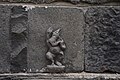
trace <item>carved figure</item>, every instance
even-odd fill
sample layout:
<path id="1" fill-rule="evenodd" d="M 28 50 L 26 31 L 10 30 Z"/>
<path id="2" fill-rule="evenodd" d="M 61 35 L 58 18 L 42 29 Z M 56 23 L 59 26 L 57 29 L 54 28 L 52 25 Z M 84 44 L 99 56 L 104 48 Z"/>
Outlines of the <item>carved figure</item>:
<path id="1" fill-rule="evenodd" d="M 62 29 L 58 29 L 54 31 L 53 32 L 53 28 L 50 27 L 47 31 L 46 35 L 47 33 L 46 37 L 47 35 L 46 40 L 46 41 L 48 48 L 48 50 L 46 54 L 47 59 L 51 61 L 51 64 L 49 65 L 47 65 L 47 67 L 41 69 L 40 72 L 63 72 L 65 68 L 65 67 L 62 63 L 64 55 L 64 51 L 66 48 L 65 42 L 64 41 L 60 36 L 60 30 Z"/>
<path id="2" fill-rule="evenodd" d="M 56 66 L 54 65 L 61 66 L 62 66 L 62 59 L 64 55 L 64 52 L 63 52 L 66 48 L 65 42 L 64 41 L 60 36 L 60 29 L 55 30 L 57 31 L 52 31 L 54 30 L 50 27 L 47 31 L 47 38 L 46 42 L 47 44 L 49 49 L 47 53 L 46 54 L 47 59 L 51 60 L 51 65 Z"/>

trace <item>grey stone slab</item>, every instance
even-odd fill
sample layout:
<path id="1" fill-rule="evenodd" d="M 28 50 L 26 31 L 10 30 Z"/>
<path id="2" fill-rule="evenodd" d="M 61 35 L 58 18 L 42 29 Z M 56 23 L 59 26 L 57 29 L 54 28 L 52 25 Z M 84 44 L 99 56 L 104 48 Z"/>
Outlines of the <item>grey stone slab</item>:
<path id="1" fill-rule="evenodd" d="M 45 55 L 47 51 L 47 46 L 45 41 L 46 35 L 46 31 L 49 27 L 53 27 L 55 29 L 61 28 L 61 35 L 64 40 L 66 44 L 67 48 L 65 52 L 65 55 L 64 64 L 66 67 L 66 72 L 78 72 L 83 71 L 84 67 L 84 52 L 83 47 L 84 49 L 84 43 L 83 41 L 84 37 L 83 33 L 84 19 L 82 10 L 77 8 L 58 7 L 51 7 L 47 6 L 45 7 L 38 7 L 34 8 L 28 12 L 29 24 L 29 28 L 28 45 L 28 57 L 27 55 L 28 63 L 28 71 L 31 72 L 39 72 L 40 69 L 47 66 L 47 65 L 51 63 L 47 60 Z"/>
<path id="2" fill-rule="evenodd" d="M 119 0 L 66 0 L 69 1 L 72 3 L 77 4 L 81 2 L 83 2 L 93 4 L 100 4 L 112 2 L 119 2 Z"/>
<path id="3" fill-rule="evenodd" d="M 50 3 L 55 1 L 57 0 L 3 0 L 1 1 L 8 2 L 18 2 L 31 3 L 31 2 L 34 3 Z"/>
<path id="4" fill-rule="evenodd" d="M 11 52 L 10 45 L 10 37 L 9 30 L 10 26 L 9 28 L 10 13 L 10 6 L 6 6 L 0 5 L 0 73 L 7 72 L 11 71 L 10 70 L 10 62 L 9 64 L 10 58 L 10 50 Z"/>
<path id="5" fill-rule="evenodd" d="M 120 73 L 120 7 L 92 7 L 87 10 L 85 17 L 86 25 L 86 30 L 85 28 L 86 33 L 85 40 L 85 71 L 94 72 L 116 72 Z"/>
<path id="6" fill-rule="evenodd" d="M 110 1 L 113 1 L 113 0 L 82 0 L 83 2 L 87 2 L 87 3 L 96 3 L 96 4 L 99 4 L 100 3 L 110 2 Z M 115 1 L 115 0 L 114 0 Z"/>
<path id="7" fill-rule="evenodd" d="M 0 77 L 1 80 L 120 80 L 120 74 L 118 74 L 114 73 L 116 74 L 109 73 L 111 74 L 105 73 L 101 73 L 103 74 L 99 73 L 101 74 L 95 73 L 74 73 L 60 74 L 55 74 L 41 73 L 29 73 L 31 74 L 25 73 L 23 74 L 22 72 L 21 74 L 19 73 L 15 74 L 1 74 Z"/>
<path id="8" fill-rule="evenodd" d="M 65 1 L 72 2 L 70 3 L 77 4 L 81 2 L 81 0 L 63 0 Z"/>
<path id="9" fill-rule="evenodd" d="M 31 2 L 36 3 L 50 3 L 58 0 L 31 0 Z"/>
<path id="10" fill-rule="evenodd" d="M 27 29 L 28 25 L 27 20 L 28 22 L 27 10 L 26 12 L 25 7 L 21 6 L 13 6 L 11 10 L 11 15 L 10 24 L 11 30 L 10 28 L 11 36 L 11 46 L 12 50 L 11 55 L 11 72 L 25 72 L 27 69 Z"/>
<path id="11" fill-rule="evenodd" d="M 39 4 L 48 3 L 61 2 L 69 2 L 75 4 L 77 4 L 83 2 L 93 4 L 100 4 L 112 2 L 120 2 L 119 0 L 1 0 L 0 3 L 1 1 L 4 2 L 16 2 L 29 3 L 34 3 L 38 4 L 41 3 Z"/>

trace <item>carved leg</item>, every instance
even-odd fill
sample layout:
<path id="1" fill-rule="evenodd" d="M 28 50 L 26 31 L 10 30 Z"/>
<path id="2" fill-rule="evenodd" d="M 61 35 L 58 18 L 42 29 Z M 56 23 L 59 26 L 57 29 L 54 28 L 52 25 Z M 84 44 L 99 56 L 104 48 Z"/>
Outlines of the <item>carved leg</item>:
<path id="1" fill-rule="evenodd" d="M 59 55 L 58 54 L 55 60 L 55 64 L 58 66 L 62 66 L 62 62 L 64 58 L 63 55 L 64 57 L 64 53 L 65 52 L 61 51 L 60 50 Z"/>
<path id="2" fill-rule="evenodd" d="M 50 65 L 55 65 L 54 59 L 55 55 L 50 52 L 47 52 L 46 55 L 47 59 L 51 60 L 52 64 Z"/>
<path id="3" fill-rule="evenodd" d="M 58 61 L 55 62 L 57 66 L 62 66 L 62 63 Z"/>

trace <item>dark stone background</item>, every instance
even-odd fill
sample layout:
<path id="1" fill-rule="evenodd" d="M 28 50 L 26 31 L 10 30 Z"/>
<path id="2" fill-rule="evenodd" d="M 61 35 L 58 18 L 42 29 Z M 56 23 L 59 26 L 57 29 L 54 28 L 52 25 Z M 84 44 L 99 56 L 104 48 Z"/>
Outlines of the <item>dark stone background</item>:
<path id="1" fill-rule="evenodd" d="M 120 7 L 93 7 L 88 9 L 85 15 L 86 29 L 85 28 L 86 33 L 85 40 L 85 71 L 94 72 L 120 72 Z"/>
<path id="2" fill-rule="evenodd" d="M 11 45 L 10 39 L 10 35 L 9 30 L 10 29 L 9 24 L 11 9 L 10 11 L 10 6 L 0 6 L 0 73 L 9 72 L 10 70 L 10 55 L 11 49 L 10 45 Z"/>
<path id="3" fill-rule="evenodd" d="M 27 35 L 28 22 L 27 24 L 28 20 L 28 14 L 26 10 L 25 12 L 25 8 L 21 6 L 13 6 L 11 9 L 11 13 L 10 26 L 11 30 L 10 28 L 11 36 L 11 46 L 12 50 L 11 55 L 11 63 L 10 61 L 11 65 L 11 72 L 25 72 L 27 69 L 27 37 L 28 33 Z"/>

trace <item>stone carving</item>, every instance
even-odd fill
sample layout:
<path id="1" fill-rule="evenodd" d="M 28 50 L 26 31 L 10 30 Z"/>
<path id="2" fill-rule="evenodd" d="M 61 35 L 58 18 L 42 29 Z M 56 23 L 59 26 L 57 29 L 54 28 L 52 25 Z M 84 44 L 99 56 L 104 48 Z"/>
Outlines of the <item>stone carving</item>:
<path id="1" fill-rule="evenodd" d="M 11 71 L 14 72 L 24 72 L 26 70 L 27 66 L 27 57 L 26 59 L 27 55 L 27 41 L 26 43 L 27 39 L 27 11 L 25 11 L 25 7 L 19 6 L 14 6 L 11 11 L 12 12 L 11 15 L 11 19 L 10 23 L 11 29 L 11 40 L 12 40 L 11 42 L 12 46 L 11 44 L 12 49 L 11 58 Z"/>
<path id="2" fill-rule="evenodd" d="M 83 9 L 74 8 L 56 7 L 49 7 L 48 5 L 48 8 L 42 7 L 37 7 L 31 10 L 29 10 L 29 21 L 28 19 L 29 24 L 29 28 L 28 43 L 28 49 L 27 47 L 28 55 L 27 53 L 28 72 L 39 72 L 42 68 L 46 67 L 47 64 L 50 64 L 50 60 L 47 60 L 45 56 L 49 48 L 47 47 L 46 42 L 45 42 L 47 38 L 44 36 L 46 35 L 45 33 L 46 31 L 50 26 L 56 29 L 60 28 L 62 29 L 61 31 L 62 33 L 60 34 L 61 36 L 64 40 L 66 44 L 67 48 L 64 52 L 65 53 L 63 63 L 65 66 L 65 72 L 71 72 L 69 73 L 76 72 L 80 72 L 84 70 L 84 14 L 82 10 Z"/>
<path id="3" fill-rule="evenodd" d="M 48 48 L 49 48 L 47 53 L 46 54 L 47 59 L 51 61 L 51 65 L 47 65 L 47 67 L 42 69 L 41 72 L 44 72 L 44 70 L 48 72 L 59 72 L 64 71 L 65 66 L 62 64 L 62 62 L 64 55 L 64 51 L 66 48 L 65 42 L 64 41 L 60 36 L 60 30 L 62 29 L 58 29 L 54 31 L 53 32 L 53 28 L 50 27 L 47 31 L 47 36 L 46 41 Z"/>

